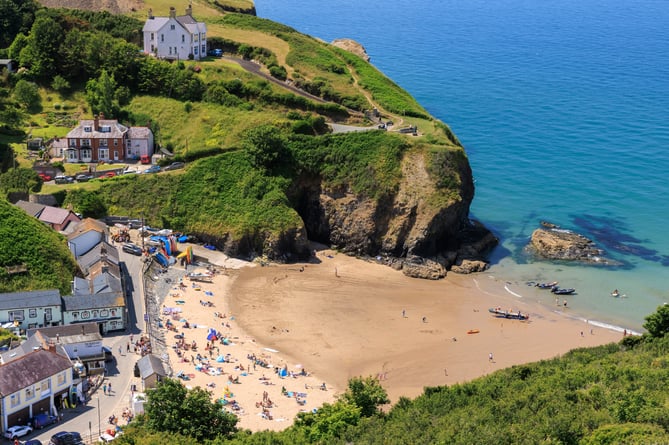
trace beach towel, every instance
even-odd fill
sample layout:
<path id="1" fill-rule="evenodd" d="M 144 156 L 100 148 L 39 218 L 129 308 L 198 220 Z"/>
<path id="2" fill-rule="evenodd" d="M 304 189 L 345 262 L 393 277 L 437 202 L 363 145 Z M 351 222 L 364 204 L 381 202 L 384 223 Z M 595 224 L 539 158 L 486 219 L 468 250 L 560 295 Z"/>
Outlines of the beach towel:
<path id="1" fill-rule="evenodd" d="M 209 296 L 213 296 L 214 295 L 212 291 L 207 291 L 206 290 L 205 295 Z"/>

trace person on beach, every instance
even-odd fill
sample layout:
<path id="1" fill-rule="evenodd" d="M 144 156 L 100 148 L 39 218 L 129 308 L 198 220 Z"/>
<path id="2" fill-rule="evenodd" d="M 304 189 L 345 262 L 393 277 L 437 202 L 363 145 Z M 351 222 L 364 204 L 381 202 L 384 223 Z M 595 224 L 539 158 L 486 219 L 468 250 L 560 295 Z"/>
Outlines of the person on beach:
<path id="1" fill-rule="evenodd" d="M 494 361 L 493 354 L 491 351 L 489 354 L 489 362 L 493 362 Z"/>
<path id="2" fill-rule="evenodd" d="M 402 312 L 402 317 L 405 318 L 406 318 L 406 310 L 403 309 Z"/>
<path id="3" fill-rule="evenodd" d="M 567 306 L 567 300 L 564 300 L 563 305 L 566 309 Z"/>
<path id="4" fill-rule="evenodd" d="M 427 319 L 424 315 L 424 317 L 422 317 L 422 321 L 423 323 L 427 323 Z"/>
<path id="5" fill-rule="evenodd" d="M 107 395 L 107 384 L 105 384 L 107 383 L 103 384 L 103 394 L 106 395 Z"/>

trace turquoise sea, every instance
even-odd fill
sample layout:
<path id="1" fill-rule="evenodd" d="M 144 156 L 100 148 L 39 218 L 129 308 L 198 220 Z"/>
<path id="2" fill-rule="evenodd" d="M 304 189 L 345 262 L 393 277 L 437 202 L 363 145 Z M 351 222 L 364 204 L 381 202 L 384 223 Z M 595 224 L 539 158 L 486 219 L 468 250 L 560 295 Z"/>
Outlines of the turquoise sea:
<path id="1" fill-rule="evenodd" d="M 346 36 L 363 44 L 375 65 L 414 96 L 432 114 L 452 127 L 465 147 L 476 179 L 476 195 L 470 215 L 490 227 L 503 243 L 493 254 L 491 274 L 510 283 L 509 288 L 519 296 L 554 305 L 551 294 L 526 285 L 528 281 L 559 281 L 562 287 L 576 287 L 578 294 L 568 298 L 571 309 L 584 318 L 640 331 L 645 317 L 669 299 L 669 112 L 669 8 L 665 0 L 563 0 L 559 2 L 516 0 L 396 0 L 392 1 L 314 0 L 255 0 L 258 16 L 281 22 L 326 41 Z M 615 268 L 577 266 L 530 261 L 521 250 L 542 219 L 589 236 L 623 265 Z M 626 298 L 612 298 L 609 293 L 616 287 Z"/>

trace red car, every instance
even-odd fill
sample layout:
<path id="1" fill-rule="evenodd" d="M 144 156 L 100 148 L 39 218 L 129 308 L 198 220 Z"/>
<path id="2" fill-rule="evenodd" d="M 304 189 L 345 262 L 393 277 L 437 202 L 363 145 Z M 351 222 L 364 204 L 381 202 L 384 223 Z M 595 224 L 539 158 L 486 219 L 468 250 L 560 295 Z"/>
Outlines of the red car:
<path id="1" fill-rule="evenodd" d="M 104 178 L 111 178 L 116 176 L 116 173 L 112 171 L 110 171 L 106 173 L 101 177 Z"/>
<path id="2" fill-rule="evenodd" d="M 42 182 L 47 182 L 52 180 L 53 179 L 50 175 L 43 173 L 39 173 L 38 176 L 44 181 Z"/>

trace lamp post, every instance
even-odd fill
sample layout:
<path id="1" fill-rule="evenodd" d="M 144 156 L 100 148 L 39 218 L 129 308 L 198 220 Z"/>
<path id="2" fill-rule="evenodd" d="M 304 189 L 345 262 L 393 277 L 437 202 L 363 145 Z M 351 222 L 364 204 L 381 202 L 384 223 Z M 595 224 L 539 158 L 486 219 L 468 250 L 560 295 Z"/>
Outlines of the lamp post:
<path id="1" fill-rule="evenodd" d="M 101 429 L 100 410 L 100 399 L 98 395 L 97 399 L 97 403 L 98 419 L 98 431 L 100 437 L 101 435 Z"/>

